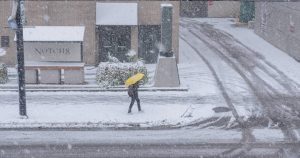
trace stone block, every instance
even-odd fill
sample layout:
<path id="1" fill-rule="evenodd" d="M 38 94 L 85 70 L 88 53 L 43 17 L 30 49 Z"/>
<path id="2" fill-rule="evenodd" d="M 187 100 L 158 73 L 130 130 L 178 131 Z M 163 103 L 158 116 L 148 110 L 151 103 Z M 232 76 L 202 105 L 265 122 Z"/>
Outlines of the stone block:
<path id="1" fill-rule="evenodd" d="M 159 57 L 158 60 L 158 64 L 157 62 L 156 69 L 154 79 L 154 87 L 178 87 L 180 86 L 180 82 L 179 78 L 178 69 L 175 57 Z"/>
<path id="2" fill-rule="evenodd" d="M 59 70 L 47 70 L 41 69 L 40 72 L 40 83 L 43 84 L 60 84 L 61 82 L 61 71 Z"/>
<path id="3" fill-rule="evenodd" d="M 25 70 L 25 83 L 28 84 L 37 84 L 38 82 L 38 71 L 36 69 L 33 69 L 29 70 Z"/>
<path id="4" fill-rule="evenodd" d="M 80 69 L 76 70 L 64 70 L 64 83 L 67 84 L 83 84 L 84 82 L 84 71 L 83 69 Z"/>
<path id="5" fill-rule="evenodd" d="M 255 22 L 253 21 L 249 21 L 248 24 L 248 28 L 250 29 L 254 29 L 255 25 Z"/>

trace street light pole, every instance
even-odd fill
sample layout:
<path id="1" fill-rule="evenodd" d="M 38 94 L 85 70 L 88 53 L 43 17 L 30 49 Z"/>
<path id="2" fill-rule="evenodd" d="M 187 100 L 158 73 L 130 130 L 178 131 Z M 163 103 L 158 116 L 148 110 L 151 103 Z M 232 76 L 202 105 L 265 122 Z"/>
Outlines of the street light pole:
<path id="1" fill-rule="evenodd" d="M 27 117 L 26 106 L 26 99 L 25 82 L 25 78 L 24 59 L 24 54 L 23 35 L 23 22 L 24 18 L 22 18 L 24 12 L 23 11 L 24 7 L 23 6 L 23 0 L 18 0 L 17 10 L 16 19 L 17 27 L 16 34 L 17 52 L 18 72 L 19 98 L 19 114 L 20 114 L 22 118 L 29 118 Z"/>

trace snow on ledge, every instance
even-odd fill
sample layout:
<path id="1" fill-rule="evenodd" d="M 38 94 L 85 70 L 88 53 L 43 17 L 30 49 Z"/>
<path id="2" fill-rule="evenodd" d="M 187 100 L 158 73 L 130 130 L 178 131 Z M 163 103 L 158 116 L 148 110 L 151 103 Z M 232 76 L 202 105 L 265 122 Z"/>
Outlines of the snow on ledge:
<path id="1" fill-rule="evenodd" d="M 161 4 L 161 7 L 173 7 L 173 5 L 171 4 Z"/>
<path id="2" fill-rule="evenodd" d="M 137 15 L 137 3 L 97 3 L 96 6 L 96 25 L 137 25 L 138 18 Z"/>
<path id="3" fill-rule="evenodd" d="M 23 28 L 23 33 L 24 41 L 39 41 L 44 42 L 61 41 L 80 42 L 84 40 L 84 35 L 85 27 L 83 26 L 28 26 Z"/>

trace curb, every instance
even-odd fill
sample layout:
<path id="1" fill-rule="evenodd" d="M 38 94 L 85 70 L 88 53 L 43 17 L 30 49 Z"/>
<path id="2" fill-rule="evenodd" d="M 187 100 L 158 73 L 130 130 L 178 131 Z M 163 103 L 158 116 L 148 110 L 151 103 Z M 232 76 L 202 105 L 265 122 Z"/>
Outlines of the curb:
<path id="1" fill-rule="evenodd" d="M 106 125 L 108 126 L 102 125 L 102 127 L 98 125 L 92 126 L 94 125 L 86 126 L 69 126 L 61 127 L 57 126 L 51 127 L 46 125 L 40 126 L 31 127 L 27 126 L 21 127 L 12 127 L 14 126 L 9 127 L 8 125 L 4 126 L 0 127 L 0 131 L 103 131 L 112 130 L 116 131 L 118 130 L 122 131 L 131 130 L 137 130 L 135 131 L 142 130 L 166 130 L 179 129 L 182 127 L 177 127 L 173 125 L 168 125 L 150 126 L 146 126 L 144 127 L 139 124 L 129 124 L 126 126 L 121 127 L 123 126 L 118 127 L 116 123 L 115 125 L 111 124 L 113 125 Z"/>
<path id="2" fill-rule="evenodd" d="M 49 86 L 41 87 L 36 87 L 28 86 L 26 89 L 27 92 L 68 92 L 72 91 L 77 92 L 122 92 L 127 91 L 127 88 L 122 88 L 116 87 L 104 89 L 105 88 L 93 87 L 77 87 L 79 86 L 73 87 L 69 86 L 59 87 L 53 87 Z M 143 92 L 144 91 L 155 92 L 159 91 L 170 92 L 187 92 L 188 90 L 188 88 L 184 87 L 180 88 L 176 88 L 162 87 L 163 88 L 150 87 L 148 88 L 146 87 L 142 88 L 139 88 L 139 91 Z M 17 87 L 1 86 L 0 87 L 0 92 L 18 92 L 18 88 Z"/>

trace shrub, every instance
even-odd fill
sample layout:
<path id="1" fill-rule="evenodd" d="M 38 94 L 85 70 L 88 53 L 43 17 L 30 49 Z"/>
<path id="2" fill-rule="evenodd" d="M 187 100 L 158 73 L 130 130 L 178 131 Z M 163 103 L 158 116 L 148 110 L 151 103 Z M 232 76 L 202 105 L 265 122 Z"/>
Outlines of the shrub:
<path id="1" fill-rule="evenodd" d="M 125 81 L 130 77 L 139 72 L 145 74 L 145 76 L 141 82 L 141 84 L 144 84 L 148 82 L 148 77 L 147 70 L 145 66 L 142 62 L 129 63 L 111 62 L 105 62 L 99 64 L 96 75 L 96 80 L 98 84 L 102 87 L 108 87 L 124 85 Z"/>
<path id="2" fill-rule="evenodd" d="M 1 64 L 0 62 L 0 84 L 4 84 L 7 83 L 8 79 L 8 75 L 7 66 L 5 64 Z"/>

